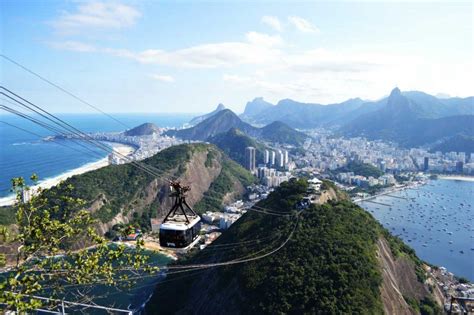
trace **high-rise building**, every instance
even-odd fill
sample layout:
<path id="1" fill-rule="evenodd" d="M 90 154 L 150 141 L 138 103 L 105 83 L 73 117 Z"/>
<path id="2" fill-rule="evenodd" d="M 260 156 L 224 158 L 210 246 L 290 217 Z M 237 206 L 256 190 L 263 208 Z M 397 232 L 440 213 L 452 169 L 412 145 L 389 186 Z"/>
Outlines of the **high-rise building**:
<path id="1" fill-rule="evenodd" d="M 429 157 L 425 157 L 424 160 L 424 165 L 423 169 L 424 171 L 428 171 L 429 169 Z"/>
<path id="2" fill-rule="evenodd" d="M 276 159 L 276 155 L 275 151 L 271 151 L 271 165 L 275 165 Z"/>
<path id="3" fill-rule="evenodd" d="M 276 166 L 280 168 L 284 167 L 284 155 L 282 151 L 280 150 L 279 149 L 276 153 Z"/>
<path id="4" fill-rule="evenodd" d="M 462 161 L 458 161 L 457 163 L 456 161 L 456 172 L 459 173 L 463 173 L 463 171 L 464 163 Z"/>
<path id="5" fill-rule="evenodd" d="M 246 147 L 245 152 L 245 168 L 251 171 L 253 171 L 255 170 L 256 162 L 256 157 L 255 159 L 256 153 L 256 149 L 253 147 Z"/>
<path id="6" fill-rule="evenodd" d="M 269 150 L 265 150 L 264 153 L 264 164 L 269 164 L 270 158 L 270 154 Z"/>
<path id="7" fill-rule="evenodd" d="M 284 153 L 284 166 L 288 165 L 289 161 L 289 154 L 287 150 L 285 150 Z"/>

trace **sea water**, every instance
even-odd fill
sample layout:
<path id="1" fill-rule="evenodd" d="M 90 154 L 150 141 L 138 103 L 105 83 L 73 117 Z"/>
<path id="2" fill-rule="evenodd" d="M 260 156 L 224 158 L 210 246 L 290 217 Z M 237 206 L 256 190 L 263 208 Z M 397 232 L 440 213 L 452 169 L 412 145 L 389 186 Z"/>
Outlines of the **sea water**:
<path id="1" fill-rule="evenodd" d="M 60 175 L 68 171 L 99 160 L 107 155 L 104 151 L 95 148 L 96 155 L 86 150 L 78 144 L 68 140 L 48 141 L 42 141 L 43 137 L 54 135 L 53 132 L 19 117 L 11 115 L 0 115 L 0 198 L 10 195 L 10 180 L 15 177 L 29 178 L 35 172 L 42 180 Z M 117 132 L 128 129 L 107 116 L 100 114 L 64 114 L 58 116 L 73 126 L 84 132 Z M 151 122 L 161 127 L 180 127 L 193 118 L 193 114 L 116 114 L 112 116 L 132 128 L 146 122 Z M 25 130 L 20 130 L 4 123 L 3 122 L 19 127 Z M 33 135 L 25 131 L 33 132 Z"/>
<path id="2" fill-rule="evenodd" d="M 86 164 L 97 161 L 108 155 L 99 149 L 95 150 L 97 154 L 87 153 L 79 153 L 70 147 L 84 151 L 81 146 L 67 140 L 59 140 L 59 142 L 64 143 L 67 147 L 52 141 L 43 141 L 43 137 L 54 135 L 52 132 L 18 117 L 9 115 L 0 115 L 0 197 L 4 197 L 10 194 L 10 178 L 21 176 L 27 178 L 35 172 L 42 179 L 51 178 Z M 164 275 L 160 273 L 152 276 L 144 275 L 129 289 L 122 289 L 106 286 L 95 286 L 91 288 L 96 295 L 93 303 L 117 308 L 137 311 L 149 297 L 160 280 Z M 83 132 L 116 132 L 123 131 L 127 128 L 106 116 L 99 114 L 66 114 L 59 117 Z M 194 114 L 115 114 L 113 116 L 131 128 L 146 122 L 154 123 L 160 127 L 180 127 L 191 120 Z M 150 253 L 152 265 L 166 265 L 172 260 L 168 257 L 158 253 Z M 35 135 L 8 125 L 8 123 L 36 134 Z M 69 295 L 73 294 L 74 288 L 70 288 Z M 71 296 L 72 301 L 76 300 Z"/>
<path id="3" fill-rule="evenodd" d="M 381 204 L 366 201 L 359 204 L 367 210 L 394 235 L 398 235 L 404 242 L 414 249 L 420 258 L 432 264 L 445 267 L 451 272 L 458 276 L 463 276 L 474 282 L 474 181 L 438 179 L 431 181 L 427 184 L 414 189 L 409 189 L 378 197 L 372 200 Z"/>

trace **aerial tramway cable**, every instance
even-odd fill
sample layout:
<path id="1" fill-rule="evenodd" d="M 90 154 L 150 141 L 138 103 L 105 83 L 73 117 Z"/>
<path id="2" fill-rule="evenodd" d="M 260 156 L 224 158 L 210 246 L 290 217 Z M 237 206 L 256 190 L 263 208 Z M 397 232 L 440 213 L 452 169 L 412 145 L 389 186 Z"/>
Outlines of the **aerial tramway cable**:
<path id="1" fill-rule="evenodd" d="M 53 82 L 50 80 L 42 76 L 38 73 L 27 67 L 19 62 L 14 60 L 6 55 L 0 54 L 1 57 L 20 68 L 35 76 L 41 80 L 54 87 L 58 89 L 64 93 L 72 97 L 82 103 L 94 109 L 112 119 L 126 128 L 130 129 L 130 127 L 125 124 L 121 121 L 110 115 L 99 108 L 86 101 L 82 98 L 64 88 L 58 84 Z M 267 211 L 261 208 L 261 212 L 269 215 L 271 211 Z M 251 211 L 258 212 L 258 207 L 255 206 L 254 208 L 250 209 Z M 127 160 L 126 156 L 120 156 L 126 160 Z M 152 168 L 151 166 L 147 165 L 146 167 Z M 55 116 L 54 115 L 47 113 L 51 116 Z M 281 215 L 278 213 L 274 215 Z M 157 171 L 156 167 L 154 171 Z M 171 179 L 167 179 L 168 181 Z M 58 119 L 57 117 L 54 118 Z"/>
<path id="2" fill-rule="evenodd" d="M 77 100 L 82 103 L 98 111 L 128 129 L 130 129 L 130 127 L 121 121 L 97 107 L 81 98 L 55 83 L 51 81 L 23 65 L 9 57 L 3 54 L 0 54 L 0 58 L 1 57 L 20 68 L 26 71 L 35 76 L 44 82 L 58 89 Z"/>

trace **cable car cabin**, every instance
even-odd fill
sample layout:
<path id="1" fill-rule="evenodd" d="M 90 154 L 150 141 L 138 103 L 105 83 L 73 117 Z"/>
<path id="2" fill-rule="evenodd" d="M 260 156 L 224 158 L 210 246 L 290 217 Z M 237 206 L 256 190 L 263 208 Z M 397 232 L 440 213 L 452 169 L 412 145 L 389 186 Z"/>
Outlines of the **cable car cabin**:
<path id="1" fill-rule="evenodd" d="M 190 186 L 182 186 L 179 181 L 171 181 L 170 184 L 171 195 L 174 199 L 173 205 L 160 226 L 160 246 L 171 248 L 184 248 L 188 246 L 198 239 L 201 226 L 201 218 L 187 203 L 185 198 L 186 192 L 190 190 Z"/>
<path id="2" fill-rule="evenodd" d="M 197 215 L 188 215 L 187 218 L 183 215 L 179 215 L 177 214 L 170 218 L 160 225 L 160 246 L 164 247 L 175 248 L 184 248 L 188 246 L 196 240 L 199 236 L 200 231 L 201 227 L 201 218 Z"/>

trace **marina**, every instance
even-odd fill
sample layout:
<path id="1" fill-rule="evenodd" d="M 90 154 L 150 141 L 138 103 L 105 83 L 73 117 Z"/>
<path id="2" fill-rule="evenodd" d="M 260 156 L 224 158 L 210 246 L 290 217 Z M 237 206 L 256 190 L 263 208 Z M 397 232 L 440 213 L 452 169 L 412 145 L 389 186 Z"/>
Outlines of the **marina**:
<path id="1" fill-rule="evenodd" d="M 474 181 L 439 179 L 430 181 L 425 185 L 409 189 L 401 190 L 378 196 L 374 199 L 362 201 L 359 204 L 368 211 L 393 234 L 401 238 L 405 243 L 414 248 L 420 258 L 432 264 L 445 267 L 454 274 L 474 280 L 474 267 L 472 263 L 474 259 Z"/>

